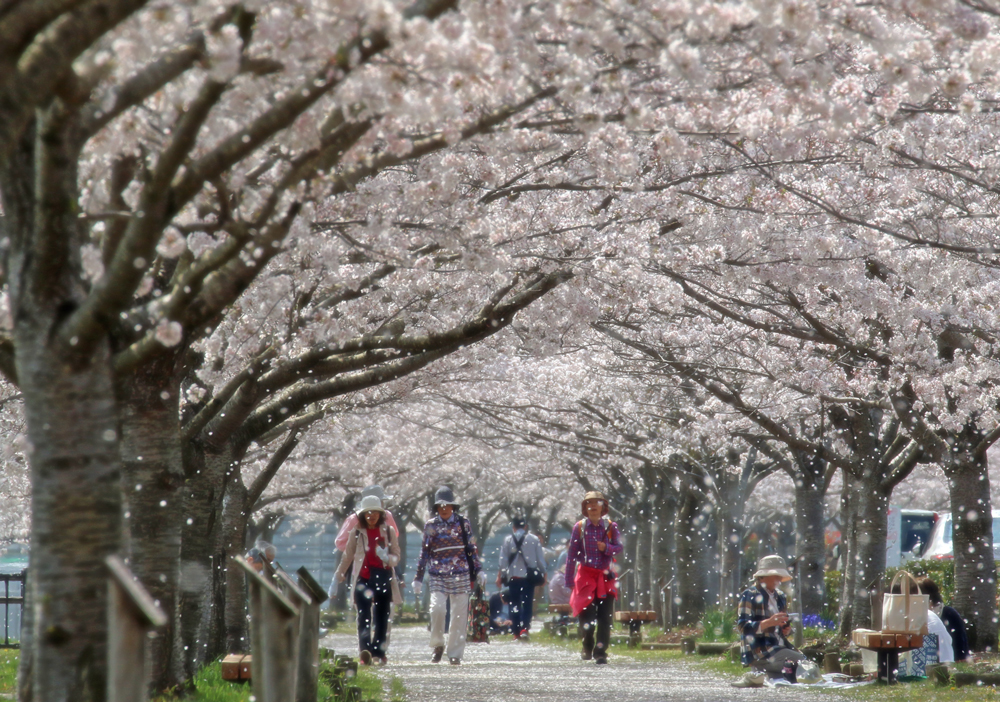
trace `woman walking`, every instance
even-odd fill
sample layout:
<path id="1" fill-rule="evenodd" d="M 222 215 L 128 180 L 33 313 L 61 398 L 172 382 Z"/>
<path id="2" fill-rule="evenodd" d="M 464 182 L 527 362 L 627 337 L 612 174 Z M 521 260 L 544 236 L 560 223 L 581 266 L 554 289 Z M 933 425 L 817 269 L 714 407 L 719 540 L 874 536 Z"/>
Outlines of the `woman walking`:
<path id="1" fill-rule="evenodd" d="M 570 603 L 574 617 L 579 617 L 583 633 L 582 659 L 588 660 L 594 659 L 596 664 L 606 664 L 612 623 L 614 601 L 618 595 L 616 574 L 612 568 L 613 557 L 623 549 L 617 524 L 606 517 L 609 511 L 607 499 L 599 491 L 586 492 L 581 508 L 584 518 L 574 526 L 569 543 L 565 574 L 565 586 L 571 589 Z"/>
<path id="2" fill-rule="evenodd" d="M 457 513 L 458 505 L 451 488 L 441 487 L 436 491 L 434 504 L 437 515 L 425 524 L 421 551 L 413 584 L 415 596 L 420 597 L 425 570 L 430 576 L 430 604 L 432 663 L 440 662 L 445 650 L 444 634 L 446 611 L 450 600 L 451 617 L 447 647 L 449 663 L 459 665 L 464 652 L 468 622 L 469 595 L 474 583 L 485 586 L 485 575 L 482 571 L 469 520 Z"/>
<path id="3" fill-rule="evenodd" d="M 387 633 L 392 603 L 401 603 L 402 599 L 394 569 L 399 560 L 400 550 L 395 530 L 387 524 L 383 507 L 378 497 L 370 495 L 363 498 L 357 508 L 358 524 L 349 535 L 344 554 L 337 572 L 337 580 L 343 583 L 348 567 L 353 564 L 353 598 L 357 613 L 357 624 L 361 662 L 368 666 L 373 660 L 381 664 L 386 664 Z"/>

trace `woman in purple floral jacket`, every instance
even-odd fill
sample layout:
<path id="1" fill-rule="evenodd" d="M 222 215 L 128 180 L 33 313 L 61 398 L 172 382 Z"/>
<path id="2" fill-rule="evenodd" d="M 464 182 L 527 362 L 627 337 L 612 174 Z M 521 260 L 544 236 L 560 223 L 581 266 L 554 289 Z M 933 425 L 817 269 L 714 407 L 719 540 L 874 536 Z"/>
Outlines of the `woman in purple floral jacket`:
<path id="1" fill-rule="evenodd" d="M 435 495 L 435 507 L 437 515 L 425 524 L 421 551 L 413 584 L 415 594 L 419 597 L 425 572 L 429 573 L 431 634 L 430 645 L 433 650 L 432 662 L 440 662 L 445 650 L 444 631 L 447 605 L 450 599 L 451 615 L 447 651 L 450 663 L 456 665 L 460 663 L 465 647 L 469 600 L 472 584 L 478 581 L 481 586 L 485 586 L 485 574 L 481 572 L 481 566 L 469 520 L 457 513 L 458 505 L 451 489 L 445 486 L 438 489 Z"/>

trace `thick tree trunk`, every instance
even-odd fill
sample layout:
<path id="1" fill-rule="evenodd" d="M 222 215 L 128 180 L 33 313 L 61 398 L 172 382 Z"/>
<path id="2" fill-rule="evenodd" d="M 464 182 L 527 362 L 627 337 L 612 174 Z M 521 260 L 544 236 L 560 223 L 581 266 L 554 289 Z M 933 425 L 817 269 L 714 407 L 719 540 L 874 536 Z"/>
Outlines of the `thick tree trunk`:
<path id="1" fill-rule="evenodd" d="M 673 495 L 665 496 L 653 505 L 656 512 L 656 528 L 651 543 L 653 574 L 657 591 L 656 597 L 659 598 L 661 589 L 676 576 L 675 548 L 676 544 L 674 527 L 677 514 L 677 498 Z M 671 608 L 676 610 L 676 604 L 671 601 Z M 660 608 L 660 602 L 658 598 L 656 608 Z M 673 588 L 676 592 L 676 581 Z"/>
<path id="2" fill-rule="evenodd" d="M 121 446 L 123 499 L 125 511 L 125 542 L 131 571 L 168 615 L 168 624 L 150 641 L 151 687 L 158 692 L 180 684 L 184 681 L 180 639 L 174 635 L 179 621 L 177 602 L 180 570 L 181 540 L 184 511 L 181 496 L 184 478 L 179 430 L 178 386 L 171 356 L 143 367 L 137 375 L 119 383 L 122 436 Z"/>
<path id="3" fill-rule="evenodd" d="M 651 510 L 650 505 L 646 504 L 640 512 L 640 517 L 637 521 L 635 539 L 635 560 L 633 581 L 636 587 L 635 600 L 635 609 L 648 610 L 652 605 L 651 593 L 649 589 L 650 554 L 651 526 L 650 518 Z"/>
<path id="4" fill-rule="evenodd" d="M 735 481 L 730 485 L 719 485 L 719 503 L 716 507 L 716 526 L 718 534 L 718 551 L 720 560 L 719 577 L 719 605 L 726 610 L 735 608 L 741 591 L 740 575 L 742 568 L 742 545 L 743 523 L 746 497 L 741 489 L 740 481 Z"/>
<path id="5" fill-rule="evenodd" d="M 250 643 L 247 616 L 247 599 L 246 582 L 243 569 L 235 564 L 231 557 L 243 554 L 246 546 L 247 528 L 250 507 L 247 503 L 247 490 L 239 474 L 234 472 L 227 483 L 223 510 L 222 531 L 223 547 L 225 554 L 225 602 L 216 603 L 216 607 L 222 606 L 224 612 L 225 652 L 230 653 L 249 653 Z"/>
<path id="6" fill-rule="evenodd" d="M 854 506 L 854 517 L 845 527 L 848 535 L 849 553 L 849 567 L 844 579 L 849 580 L 845 585 L 846 596 L 841 605 L 841 632 L 849 632 L 856 628 L 880 628 L 881 622 L 871 622 L 871 588 L 876 587 L 885 570 L 886 557 L 885 548 L 889 495 L 883 493 L 880 485 L 873 485 L 874 479 L 854 482 L 850 498 Z"/>
<path id="7" fill-rule="evenodd" d="M 966 463 L 947 466 L 952 514 L 955 575 L 955 589 L 954 606 L 967 620 L 970 646 L 977 651 L 997 650 L 997 623 L 995 611 L 996 585 L 996 566 L 993 556 L 993 544 L 990 485 L 985 456 L 971 459 Z"/>
<path id="8" fill-rule="evenodd" d="M 708 572 L 701 565 L 701 558 L 704 548 L 702 532 L 700 502 L 694 494 L 687 492 L 681 499 L 676 522 L 677 557 L 678 571 L 678 593 L 677 614 L 680 624 L 689 625 L 698 622 L 705 610 Z"/>
<path id="9" fill-rule="evenodd" d="M 825 589 L 824 574 L 825 552 L 824 517 L 824 486 L 821 475 L 819 484 L 812 484 L 802 481 L 796 484 L 795 499 L 798 572 L 802 589 L 800 594 L 803 614 L 821 614 L 825 605 Z"/>
<path id="10" fill-rule="evenodd" d="M 51 327 L 39 323 L 45 314 L 38 309 L 34 323 L 45 328 L 18 329 L 17 372 L 23 394 L 27 420 L 32 480 L 32 528 L 29 587 L 33 603 L 30 662 L 35 702 L 89 702 L 105 699 L 107 644 L 106 608 L 107 574 L 104 558 L 121 550 L 122 517 L 116 409 L 107 345 L 102 344 L 92 359 L 70 359 L 49 347 Z"/>
<path id="11" fill-rule="evenodd" d="M 185 522 L 182 535 L 181 560 L 181 592 L 180 596 L 181 634 L 185 655 L 185 673 L 189 679 L 206 660 L 210 646 L 210 622 L 213 615 L 213 583 L 220 574 L 213 571 L 213 556 L 220 551 L 221 510 L 226 478 L 232 461 L 229 447 L 225 446 L 219 451 L 208 452 L 196 446 L 187 456 L 186 469 L 187 480 L 183 491 Z"/>

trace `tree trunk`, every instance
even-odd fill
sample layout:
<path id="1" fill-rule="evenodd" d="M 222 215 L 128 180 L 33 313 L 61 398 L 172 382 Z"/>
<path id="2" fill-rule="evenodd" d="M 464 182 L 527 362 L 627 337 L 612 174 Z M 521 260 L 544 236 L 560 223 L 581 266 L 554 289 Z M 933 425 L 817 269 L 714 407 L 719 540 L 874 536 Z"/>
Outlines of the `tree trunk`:
<path id="1" fill-rule="evenodd" d="M 246 546 L 246 538 L 250 507 L 247 503 L 248 492 L 238 472 L 234 472 L 227 483 L 223 510 L 222 527 L 222 537 L 225 556 L 225 601 L 221 603 L 216 602 L 215 607 L 223 606 L 224 611 L 225 653 L 248 653 L 250 648 L 250 642 L 247 618 L 247 598 L 246 581 L 243 569 L 232 560 L 233 556 L 242 555 Z"/>
<path id="2" fill-rule="evenodd" d="M 985 455 L 947 466 L 952 513 L 955 578 L 954 606 L 967 619 L 970 648 L 976 651 L 997 650 L 997 623 L 995 612 L 996 584 L 996 567 L 994 559 L 990 491 L 990 484 Z"/>
<path id="3" fill-rule="evenodd" d="M 208 650 L 213 646 L 209 639 L 211 631 L 210 622 L 213 615 L 213 583 L 220 574 L 212 571 L 213 555 L 221 551 L 219 533 L 222 503 L 226 478 L 232 461 L 229 445 L 218 450 L 208 451 L 196 446 L 188 455 L 185 468 L 187 479 L 183 493 L 185 521 L 182 534 L 181 559 L 181 591 L 180 596 L 181 638 L 184 646 L 185 672 L 189 679 L 207 659 Z"/>
<path id="4" fill-rule="evenodd" d="M 635 609 L 648 610 L 652 607 L 651 594 L 649 588 L 650 554 L 651 526 L 650 518 L 651 506 L 647 503 L 640 511 L 636 526 L 635 543 L 634 581 L 636 590 L 635 597 Z"/>
<path id="5" fill-rule="evenodd" d="M 131 571 L 168 615 L 168 623 L 150 642 L 151 686 L 154 691 L 162 691 L 182 683 L 184 671 L 179 639 L 173 635 L 179 622 L 176 598 L 179 584 L 182 528 L 184 515 L 181 493 L 184 478 L 179 433 L 178 383 L 173 368 L 174 357 L 170 356 L 143 367 L 137 375 L 120 383 L 121 421 L 122 490 L 125 513 L 125 542 Z"/>
<path id="6" fill-rule="evenodd" d="M 855 507 L 854 518 L 845 527 L 848 533 L 849 551 L 849 569 L 844 578 L 849 580 L 845 587 L 846 597 L 841 606 L 841 632 L 849 632 L 856 628 L 880 628 L 881 622 L 871 622 L 870 589 L 877 585 L 885 570 L 886 558 L 885 548 L 889 495 L 883 493 L 881 487 L 872 485 L 873 480 L 855 481 L 850 498 Z"/>
<path id="7" fill-rule="evenodd" d="M 825 552 L 824 515 L 824 481 L 820 474 L 818 484 L 800 481 L 795 484 L 795 500 L 798 570 L 802 590 L 800 594 L 803 614 L 821 614 L 825 605 L 825 589 L 824 574 Z"/>
<path id="8" fill-rule="evenodd" d="M 699 523 L 701 517 L 700 502 L 694 494 L 686 492 L 681 499 L 677 517 L 676 528 L 678 575 L 678 591 L 677 616 L 681 624 L 690 625 L 699 621 L 705 610 L 706 601 L 705 597 L 708 573 L 700 566 L 700 558 L 703 548 L 702 530 Z"/>
<path id="9" fill-rule="evenodd" d="M 17 330 L 17 369 L 26 411 L 32 479 L 32 526 L 29 587 L 33 610 L 30 654 L 26 658 L 26 675 L 32 671 L 33 699 L 37 702 L 87 702 L 105 700 L 107 661 L 107 573 L 104 558 L 121 550 L 122 517 L 116 411 L 107 344 L 103 344 L 93 359 L 72 359 L 49 346 L 52 316 L 35 309 L 32 323 L 24 322 Z"/>

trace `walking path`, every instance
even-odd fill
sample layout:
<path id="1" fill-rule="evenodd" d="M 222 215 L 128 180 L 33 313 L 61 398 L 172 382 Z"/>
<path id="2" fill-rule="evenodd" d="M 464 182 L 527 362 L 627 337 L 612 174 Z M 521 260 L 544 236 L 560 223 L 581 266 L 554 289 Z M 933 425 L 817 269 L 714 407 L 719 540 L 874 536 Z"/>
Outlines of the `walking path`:
<path id="1" fill-rule="evenodd" d="M 838 702 L 845 698 L 796 688 L 738 689 L 730 687 L 731 680 L 714 677 L 686 661 L 655 662 L 614 655 L 614 649 L 607 666 L 600 666 L 580 660 L 579 654 L 562 647 L 535 643 L 521 644 L 503 637 L 488 644 L 468 644 L 461 666 L 430 663 L 429 634 L 425 629 L 416 627 L 397 628 L 392 631 L 388 666 L 377 669 L 385 681 L 396 675 L 404 681 L 410 702 L 709 702 L 754 700 L 758 702 L 807 701 Z M 327 636 L 321 644 L 339 652 L 357 656 L 357 638 L 349 633 L 349 624 L 338 633 Z"/>

